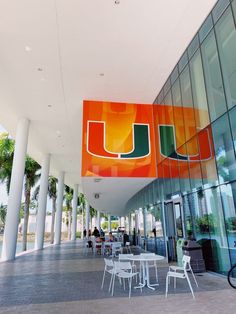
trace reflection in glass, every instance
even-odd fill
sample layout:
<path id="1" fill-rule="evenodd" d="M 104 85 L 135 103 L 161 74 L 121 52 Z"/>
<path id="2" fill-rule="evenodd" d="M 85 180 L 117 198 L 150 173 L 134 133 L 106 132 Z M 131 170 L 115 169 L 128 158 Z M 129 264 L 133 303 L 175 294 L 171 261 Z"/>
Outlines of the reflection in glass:
<path id="1" fill-rule="evenodd" d="M 202 45 L 202 52 L 204 69 L 206 81 L 206 84 L 208 99 L 211 121 L 215 120 L 218 117 L 223 114 L 226 110 L 226 103 L 225 99 L 223 83 L 221 75 L 219 60 L 216 44 L 215 36 L 212 30 L 211 32 L 204 41 Z"/>
<path id="2" fill-rule="evenodd" d="M 209 124 L 209 119 L 206 94 L 203 72 L 201 57 L 199 49 L 198 50 L 190 62 L 190 68 L 192 84 L 193 96 L 195 111 L 196 124 L 197 128 L 203 128 Z"/>
<path id="3" fill-rule="evenodd" d="M 220 190 L 221 188 L 221 196 L 224 210 L 225 222 L 228 239 L 228 244 L 231 258 L 232 264 L 236 263 L 236 213 L 235 209 L 236 203 L 236 183 L 234 182 L 235 183 L 225 185 L 221 185 Z"/>
<path id="4" fill-rule="evenodd" d="M 233 107 L 236 103 L 236 60 L 235 56 L 236 46 L 236 32 L 232 14 L 232 13 L 229 7 L 219 20 L 216 25 L 216 32 L 218 43 L 221 65 L 222 63 L 222 70 L 224 79 L 225 87 L 227 101 L 229 107 Z"/>
<path id="5" fill-rule="evenodd" d="M 236 151 L 236 107 L 234 107 L 229 113 L 230 120 L 232 133 L 233 135 L 233 142 L 235 153 Z"/>
<path id="6" fill-rule="evenodd" d="M 232 143 L 232 138 L 230 133 L 229 122 L 227 114 L 226 114 L 220 118 L 213 123 L 212 127 L 214 142 L 215 151 L 215 155 L 220 183 L 233 180 L 236 178 L 236 167 L 234 151 Z"/>
<path id="7" fill-rule="evenodd" d="M 207 209 L 209 228 L 213 256 L 212 260 L 214 269 L 213 270 L 226 275 L 230 267 L 230 262 L 227 239 L 222 206 L 219 187 L 205 190 L 206 205 Z"/>

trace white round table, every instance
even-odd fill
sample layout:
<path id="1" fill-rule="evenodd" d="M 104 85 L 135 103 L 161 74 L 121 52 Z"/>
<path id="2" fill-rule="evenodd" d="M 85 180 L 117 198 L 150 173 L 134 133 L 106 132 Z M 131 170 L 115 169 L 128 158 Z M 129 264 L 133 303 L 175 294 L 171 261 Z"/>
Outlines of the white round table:
<path id="1" fill-rule="evenodd" d="M 143 273 L 142 280 L 144 282 L 139 283 L 139 286 L 138 286 L 134 288 L 139 288 L 141 289 L 146 286 L 150 289 L 155 290 L 154 286 L 160 285 L 158 283 L 154 284 L 150 284 L 149 271 L 149 267 L 148 262 L 153 261 L 160 261 L 165 259 L 165 257 L 158 255 L 134 255 L 126 258 L 132 261 L 137 261 L 141 262 L 142 272 Z"/>

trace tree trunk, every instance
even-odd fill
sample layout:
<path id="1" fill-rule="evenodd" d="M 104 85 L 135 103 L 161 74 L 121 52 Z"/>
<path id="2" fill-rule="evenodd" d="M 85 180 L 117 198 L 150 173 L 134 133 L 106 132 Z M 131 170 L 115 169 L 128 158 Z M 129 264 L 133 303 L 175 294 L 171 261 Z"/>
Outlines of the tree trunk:
<path id="1" fill-rule="evenodd" d="M 26 251 L 27 249 L 27 233 L 28 225 L 29 213 L 30 199 L 30 195 L 31 189 L 30 188 L 25 191 L 25 197 L 24 214 L 24 219 L 23 232 L 22 247 L 22 251 Z"/>
<path id="2" fill-rule="evenodd" d="M 50 243 L 53 244 L 54 242 L 54 228 L 55 220 L 56 204 L 56 198 L 53 198 L 52 201 L 52 211 L 51 226 L 51 236 Z"/>
<path id="3" fill-rule="evenodd" d="M 68 240 L 71 240 L 71 209 L 69 209 L 68 214 Z"/>

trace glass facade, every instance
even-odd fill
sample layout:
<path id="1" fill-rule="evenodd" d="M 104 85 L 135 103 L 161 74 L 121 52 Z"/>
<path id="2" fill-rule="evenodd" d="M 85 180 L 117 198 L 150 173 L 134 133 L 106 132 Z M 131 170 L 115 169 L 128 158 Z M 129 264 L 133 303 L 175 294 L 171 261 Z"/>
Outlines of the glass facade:
<path id="1" fill-rule="evenodd" d="M 213 10 L 206 19 L 170 75 L 154 102 L 154 112 L 155 106 L 166 105 L 170 106 L 169 115 L 173 121 L 177 121 L 185 138 L 185 143 L 177 143 L 176 151 L 178 156 L 189 155 L 194 151 L 196 156 L 200 154 L 199 160 L 192 161 L 188 159 L 188 167 L 183 167 L 181 158 L 177 161 L 178 167 L 177 174 L 170 156 L 157 161 L 158 179 L 154 181 L 136 194 L 127 204 L 127 209 L 135 211 L 140 208 L 147 208 L 149 214 L 153 215 L 153 221 L 162 221 L 163 238 L 165 234 L 170 249 L 170 239 L 174 231 L 176 239 L 183 237 L 195 238 L 202 245 L 207 269 L 224 275 L 236 261 L 236 158 L 236 0 L 232 1 L 218 1 Z M 201 155 L 202 150 L 200 144 L 204 131 L 213 140 L 210 148 L 214 157 L 207 161 Z M 195 125 L 188 126 L 188 120 L 195 121 Z M 189 109 L 182 112 L 178 111 L 180 107 Z"/>

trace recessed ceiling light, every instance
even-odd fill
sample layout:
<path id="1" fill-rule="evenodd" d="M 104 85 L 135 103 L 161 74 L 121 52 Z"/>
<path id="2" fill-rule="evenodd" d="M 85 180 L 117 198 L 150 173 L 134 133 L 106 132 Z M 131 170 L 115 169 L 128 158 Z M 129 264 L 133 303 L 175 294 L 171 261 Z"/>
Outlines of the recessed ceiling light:
<path id="1" fill-rule="evenodd" d="M 43 70 L 43 69 L 39 67 L 37 70 L 40 72 L 44 71 Z"/>
<path id="2" fill-rule="evenodd" d="M 25 51 L 27 52 L 31 52 L 32 50 L 33 49 L 29 46 L 25 46 Z"/>
<path id="3" fill-rule="evenodd" d="M 52 104 L 48 104 L 48 107 L 51 108 L 52 106 Z"/>
<path id="4" fill-rule="evenodd" d="M 104 73 L 99 73 L 99 76 L 104 76 Z"/>
<path id="5" fill-rule="evenodd" d="M 45 82 L 47 80 L 43 77 L 42 76 L 40 80 L 43 82 Z"/>

